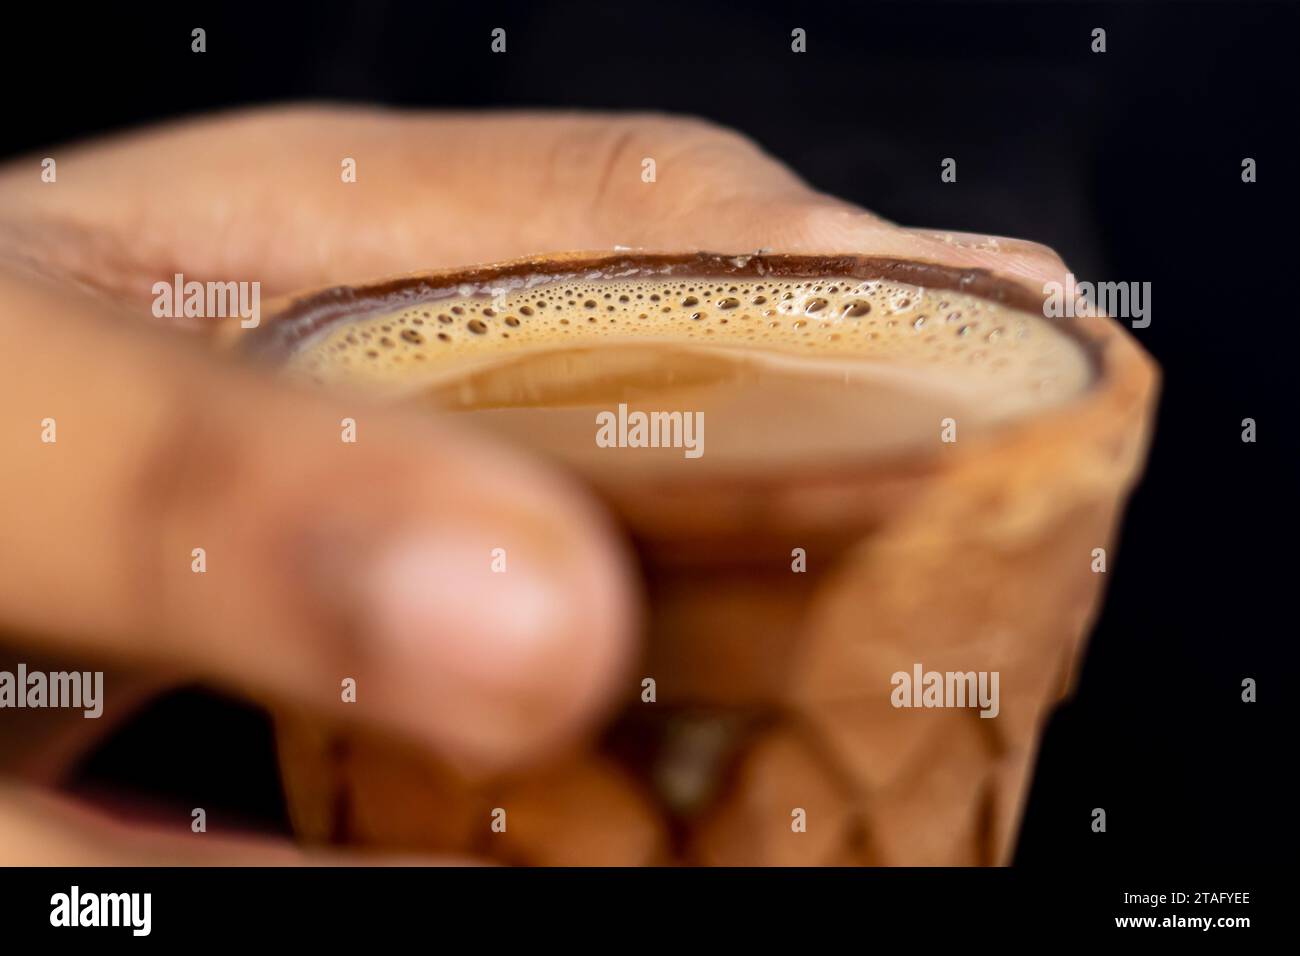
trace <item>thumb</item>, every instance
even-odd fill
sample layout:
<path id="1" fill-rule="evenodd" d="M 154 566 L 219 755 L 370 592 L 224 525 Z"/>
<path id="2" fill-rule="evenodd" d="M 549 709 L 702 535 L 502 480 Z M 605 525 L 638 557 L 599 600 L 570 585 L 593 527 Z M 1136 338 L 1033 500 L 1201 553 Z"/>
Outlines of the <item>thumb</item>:
<path id="1" fill-rule="evenodd" d="M 547 470 L 452 426 L 344 400 L 327 401 L 218 363 L 154 333 L 95 320 L 93 305 L 49 285 L 0 275 L 0 440 L 8 467 L 5 496 L 0 496 L 0 622 L 34 634 L 51 650 L 90 649 L 116 657 L 177 665 L 258 697 L 291 700 L 344 720 L 353 717 L 390 726 L 463 761 L 507 762 L 572 736 L 603 706 L 629 656 L 632 597 L 624 559 L 597 508 Z M 354 421 L 356 441 L 345 441 L 344 419 Z"/>

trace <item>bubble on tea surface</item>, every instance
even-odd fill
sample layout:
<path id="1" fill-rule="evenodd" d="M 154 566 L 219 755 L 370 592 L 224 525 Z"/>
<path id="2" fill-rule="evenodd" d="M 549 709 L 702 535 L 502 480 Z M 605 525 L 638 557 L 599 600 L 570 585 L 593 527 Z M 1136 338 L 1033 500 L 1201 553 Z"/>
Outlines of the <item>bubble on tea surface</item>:
<path id="1" fill-rule="evenodd" d="M 759 359 L 802 374 L 849 384 L 880 376 L 928 382 L 962 401 L 965 415 L 975 408 L 991 422 L 1069 400 L 1092 380 L 1091 362 L 1073 340 L 1043 316 L 949 289 L 934 290 L 884 279 L 665 277 L 648 275 L 630 278 L 557 280 L 519 289 L 380 307 L 325 329 L 289 358 L 290 371 L 327 385 L 373 387 L 388 394 L 411 394 L 486 366 L 505 366 L 533 355 L 587 353 L 585 375 L 612 353 L 588 351 L 613 346 L 659 348 L 668 362 L 697 363 L 686 355 L 728 355 L 750 372 Z M 714 428 L 709 439 L 719 443 L 728 435 Z M 548 375 L 559 375 L 558 366 L 546 365 Z M 656 381 L 673 381 L 671 369 Z"/>

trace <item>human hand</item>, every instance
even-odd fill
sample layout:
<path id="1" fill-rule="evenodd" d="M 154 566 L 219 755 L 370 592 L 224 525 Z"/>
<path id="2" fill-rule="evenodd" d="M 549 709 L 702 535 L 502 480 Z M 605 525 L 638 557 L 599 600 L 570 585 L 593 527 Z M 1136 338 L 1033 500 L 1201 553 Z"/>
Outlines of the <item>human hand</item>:
<path id="1" fill-rule="evenodd" d="M 304 394 L 121 319 L 147 313 L 154 283 L 172 278 L 260 281 L 266 296 L 395 273 L 572 249 L 828 252 L 889 255 L 984 268 L 1038 282 L 1064 271 L 1058 258 L 1035 244 L 904 230 L 811 189 L 745 138 L 698 121 L 665 117 L 513 114 L 444 115 L 351 108 L 294 107 L 216 116 L 56 152 L 59 180 L 42 184 L 36 159 L 0 169 L 0 421 L 8 463 L 0 512 L 0 627 L 22 635 L 24 652 L 108 661 L 133 688 L 198 677 L 264 701 L 286 700 L 334 715 L 343 676 L 358 680 L 358 702 L 344 713 L 406 735 L 468 766 L 499 766 L 534 757 L 577 736 L 597 718 L 631 656 L 635 598 L 624 558 L 601 513 L 580 492 L 540 465 L 446 423 Z M 296 852 L 263 842 L 150 837 L 55 807 L 24 788 L 0 792 L 0 841 L 15 862 L 291 862 Z M 338 441 L 340 419 L 359 418 L 363 437 L 355 446 Z M 493 547 L 508 548 L 511 573 L 488 573 Z M 340 182 L 343 158 L 357 160 L 357 183 Z M 58 442 L 40 441 L 45 418 L 57 421 Z M 109 707 L 125 706 L 117 679 L 109 679 Z M 190 570 L 195 547 L 206 550 L 208 571 Z M 656 181 L 641 181 L 644 158 L 655 159 Z"/>

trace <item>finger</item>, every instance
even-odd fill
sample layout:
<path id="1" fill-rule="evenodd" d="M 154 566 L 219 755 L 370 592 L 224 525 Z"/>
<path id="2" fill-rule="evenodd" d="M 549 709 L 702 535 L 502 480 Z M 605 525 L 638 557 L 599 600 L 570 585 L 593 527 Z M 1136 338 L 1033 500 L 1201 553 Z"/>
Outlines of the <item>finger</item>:
<path id="1" fill-rule="evenodd" d="M 114 328 L 87 315 L 87 304 L 43 285 L 0 277 L 0 442 L 6 464 L 5 494 L 0 496 L 0 623 L 38 634 L 50 650 L 88 647 L 126 659 L 188 667 L 239 690 L 325 708 L 333 716 L 382 722 L 462 759 L 509 760 L 567 738 L 603 707 L 630 654 L 631 596 L 625 558 L 597 508 L 542 466 L 441 423 L 342 400 L 296 394 L 268 379 L 221 365 L 149 330 Z M 343 442 L 345 417 L 355 420 L 357 441 Z"/>
<path id="2" fill-rule="evenodd" d="M 0 783 L 0 866 L 219 866 L 456 865 L 477 865 L 480 861 L 460 857 L 365 856 L 299 848 L 284 841 L 246 836 L 179 833 L 149 826 L 122 823 L 64 798 L 27 788 Z"/>
<path id="3" fill-rule="evenodd" d="M 625 176 L 603 190 L 603 199 L 591 213 L 614 243 L 648 251 L 675 252 L 685 250 L 830 255 L 855 254 L 894 257 L 959 267 L 985 269 L 1035 285 L 1063 278 L 1066 266 L 1050 247 L 1023 240 L 961 232 L 903 228 L 857 206 L 813 189 L 747 138 L 729 130 L 689 118 L 637 117 L 614 123 L 619 138 L 606 137 L 602 149 L 592 149 L 603 168 L 626 168 L 634 156 L 660 156 L 653 183 L 633 183 Z"/>
<path id="4" fill-rule="evenodd" d="M 855 206 L 811 192 L 776 202 L 756 202 L 748 199 L 725 202 L 714 208 L 694 227 L 665 227 L 647 235 L 644 245 L 659 251 L 687 249 L 765 252 L 798 255 L 839 255 L 852 254 L 906 259 L 961 268 L 985 269 L 1036 287 L 1049 280 L 1061 281 L 1067 268 L 1051 248 L 1027 241 L 966 233 L 901 228 Z"/>
<path id="5" fill-rule="evenodd" d="M 778 252 L 821 254 L 859 252 L 986 268 L 1041 282 L 1048 261 L 1011 241 L 998 249 L 957 233 L 902 230 L 873 214 L 817 191 L 743 135 L 697 118 L 648 114 L 502 112 L 478 115 L 315 105 L 279 105 L 187 120 L 63 150 L 57 189 L 33 176 L 34 161 L 12 163 L 0 172 L 0 243 L 139 303 L 148 302 L 153 284 L 179 269 L 192 278 L 259 280 L 268 295 L 392 274 L 568 250 L 606 250 L 619 246 L 655 251 Z M 339 156 L 356 161 L 354 182 L 340 176 Z"/>
<path id="6" fill-rule="evenodd" d="M 962 265 L 984 268 L 1007 275 L 1022 278 L 1035 285 L 1050 281 L 1062 281 L 1067 268 L 1060 255 L 1053 249 L 1043 244 L 1021 239 L 974 233 L 921 229 L 911 229 L 912 233 L 939 246 L 938 255 L 960 255 Z"/>
<path id="7" fill-rule="evenodd" d="M 748 141 L 699 121 L 644 115 L 502 112 L 479 115 L 317 105 L 281 105 L 192 118 L 56 150 L 58 181 L 42 183 L 36 156 L 0 167 L 0 248 L 40 260 L 139 304 L 149 302 L 153 284 L 179 271 L 192 278 L 258 280 L 267 296 L 396 273 L 575 249 L 610 248 L 632 236 L 620 212 L 630 196 L 643 199 L 642 161 L 657 158 L 668 168 L 675 188 L 700 175 L 722 183 L 734 149 L 758 156 Z M 798 182 L 782 165 L 767 163 L 739 171 L 747 189 L 770 195 Z M 355 162 L 355 176 L 342 177 L 343 160 Z"/>
<path id="8" fill-rule="evenodd" d="M 986 270 L 1037 289 L 1048 281 L 1063 281 L 1067 267 L 1055 251 L 1038 243 L 989 235 L 900 228 L 838 202 L 815 201 L 782 211 L 775 219 L 751 211 L 738 213 L 735 233 L 744 247 L 794 255 L 859 255 L 888 257 L 960 268 Z M 703 249 L 714 247 L 721 237 L 711 237 L 698 246 Z"/>
<path id="9" fill-rule="evenodd" d="M 775 219 L 785 207 L 797 212 L 818 197 L 796 175 L 743 136 L 700 119 L 664 115 L 502 112 L 477 115 L 291 104 L 201 117 L 58 150 L 58 182 L 42 183 L 34 157 L 0 168 L 0 244 L 142 304 L 151 300 L 153 284 L 181 270 L 188 278 L 257 280 L 268 297 L 333 283 L 369 281 L 377 276 L 559 251 L 608 249 L 621 246 L 740 251 L 747 246 L 737 229 L 767 208 Z M 345 180 L 339 165 L 344 158 L 355 162 L 355 176 Z"/>

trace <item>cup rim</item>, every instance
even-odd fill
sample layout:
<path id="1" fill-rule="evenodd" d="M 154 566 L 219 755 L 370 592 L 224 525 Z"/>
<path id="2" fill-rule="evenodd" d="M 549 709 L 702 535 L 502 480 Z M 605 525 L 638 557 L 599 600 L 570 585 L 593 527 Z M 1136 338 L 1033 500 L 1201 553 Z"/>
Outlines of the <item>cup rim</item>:
<path id="1" fill-rule="evenodd" d="M 617 489 L 594 482 L 603 497 L 615 499 L 614 509 L 653 537 L 679 538 L 685 529 L 664 527 L 674 495 L 715 496 L 716 509 L 689 509 L 714 515 L 705 525 L 728 526 L 773 520 L 770 513 L 761 518 L 754 511 L 806 512 L 791 497 L 821 498 L 831 513 L 838 507 L 851 525 L 876 518 L 902 503 L 917 480 L 992 455 L 1007 462 L 1067 453 L 1072 445 L 1120 440 L 1136 417 L 1143 449 L 1147 438 L 1147 421 L 1159 384 L 1158 366 L 1118 322 L 1102 314 L 1057 320 L 1055 326 L 1082 348 L 1094 372 L 1088 387 L 1065 402 L 985 428 L 947 448 L 910 447 L 826 462 L 792 463 L 740 475 L 729 473 L 619 475 Z M 230 330 L 233 351 L 278 366 L 303 342 L 361 311 L 391 310 L 447 298 L 494 294 L 562 281 L 647 277 L 823 278 L 882 279 L 933 289 L 948 289 L 1040 315 L 1047 295 L 1020 280 L 982 268 L 953 266 L 889 256 L 852 255 L 677 253 L 619 251 L 558 253 L 489 264 L 409 273 L 355 285 L 336 285 L 269 301 L 266 320 L 253 330 Z"/>

